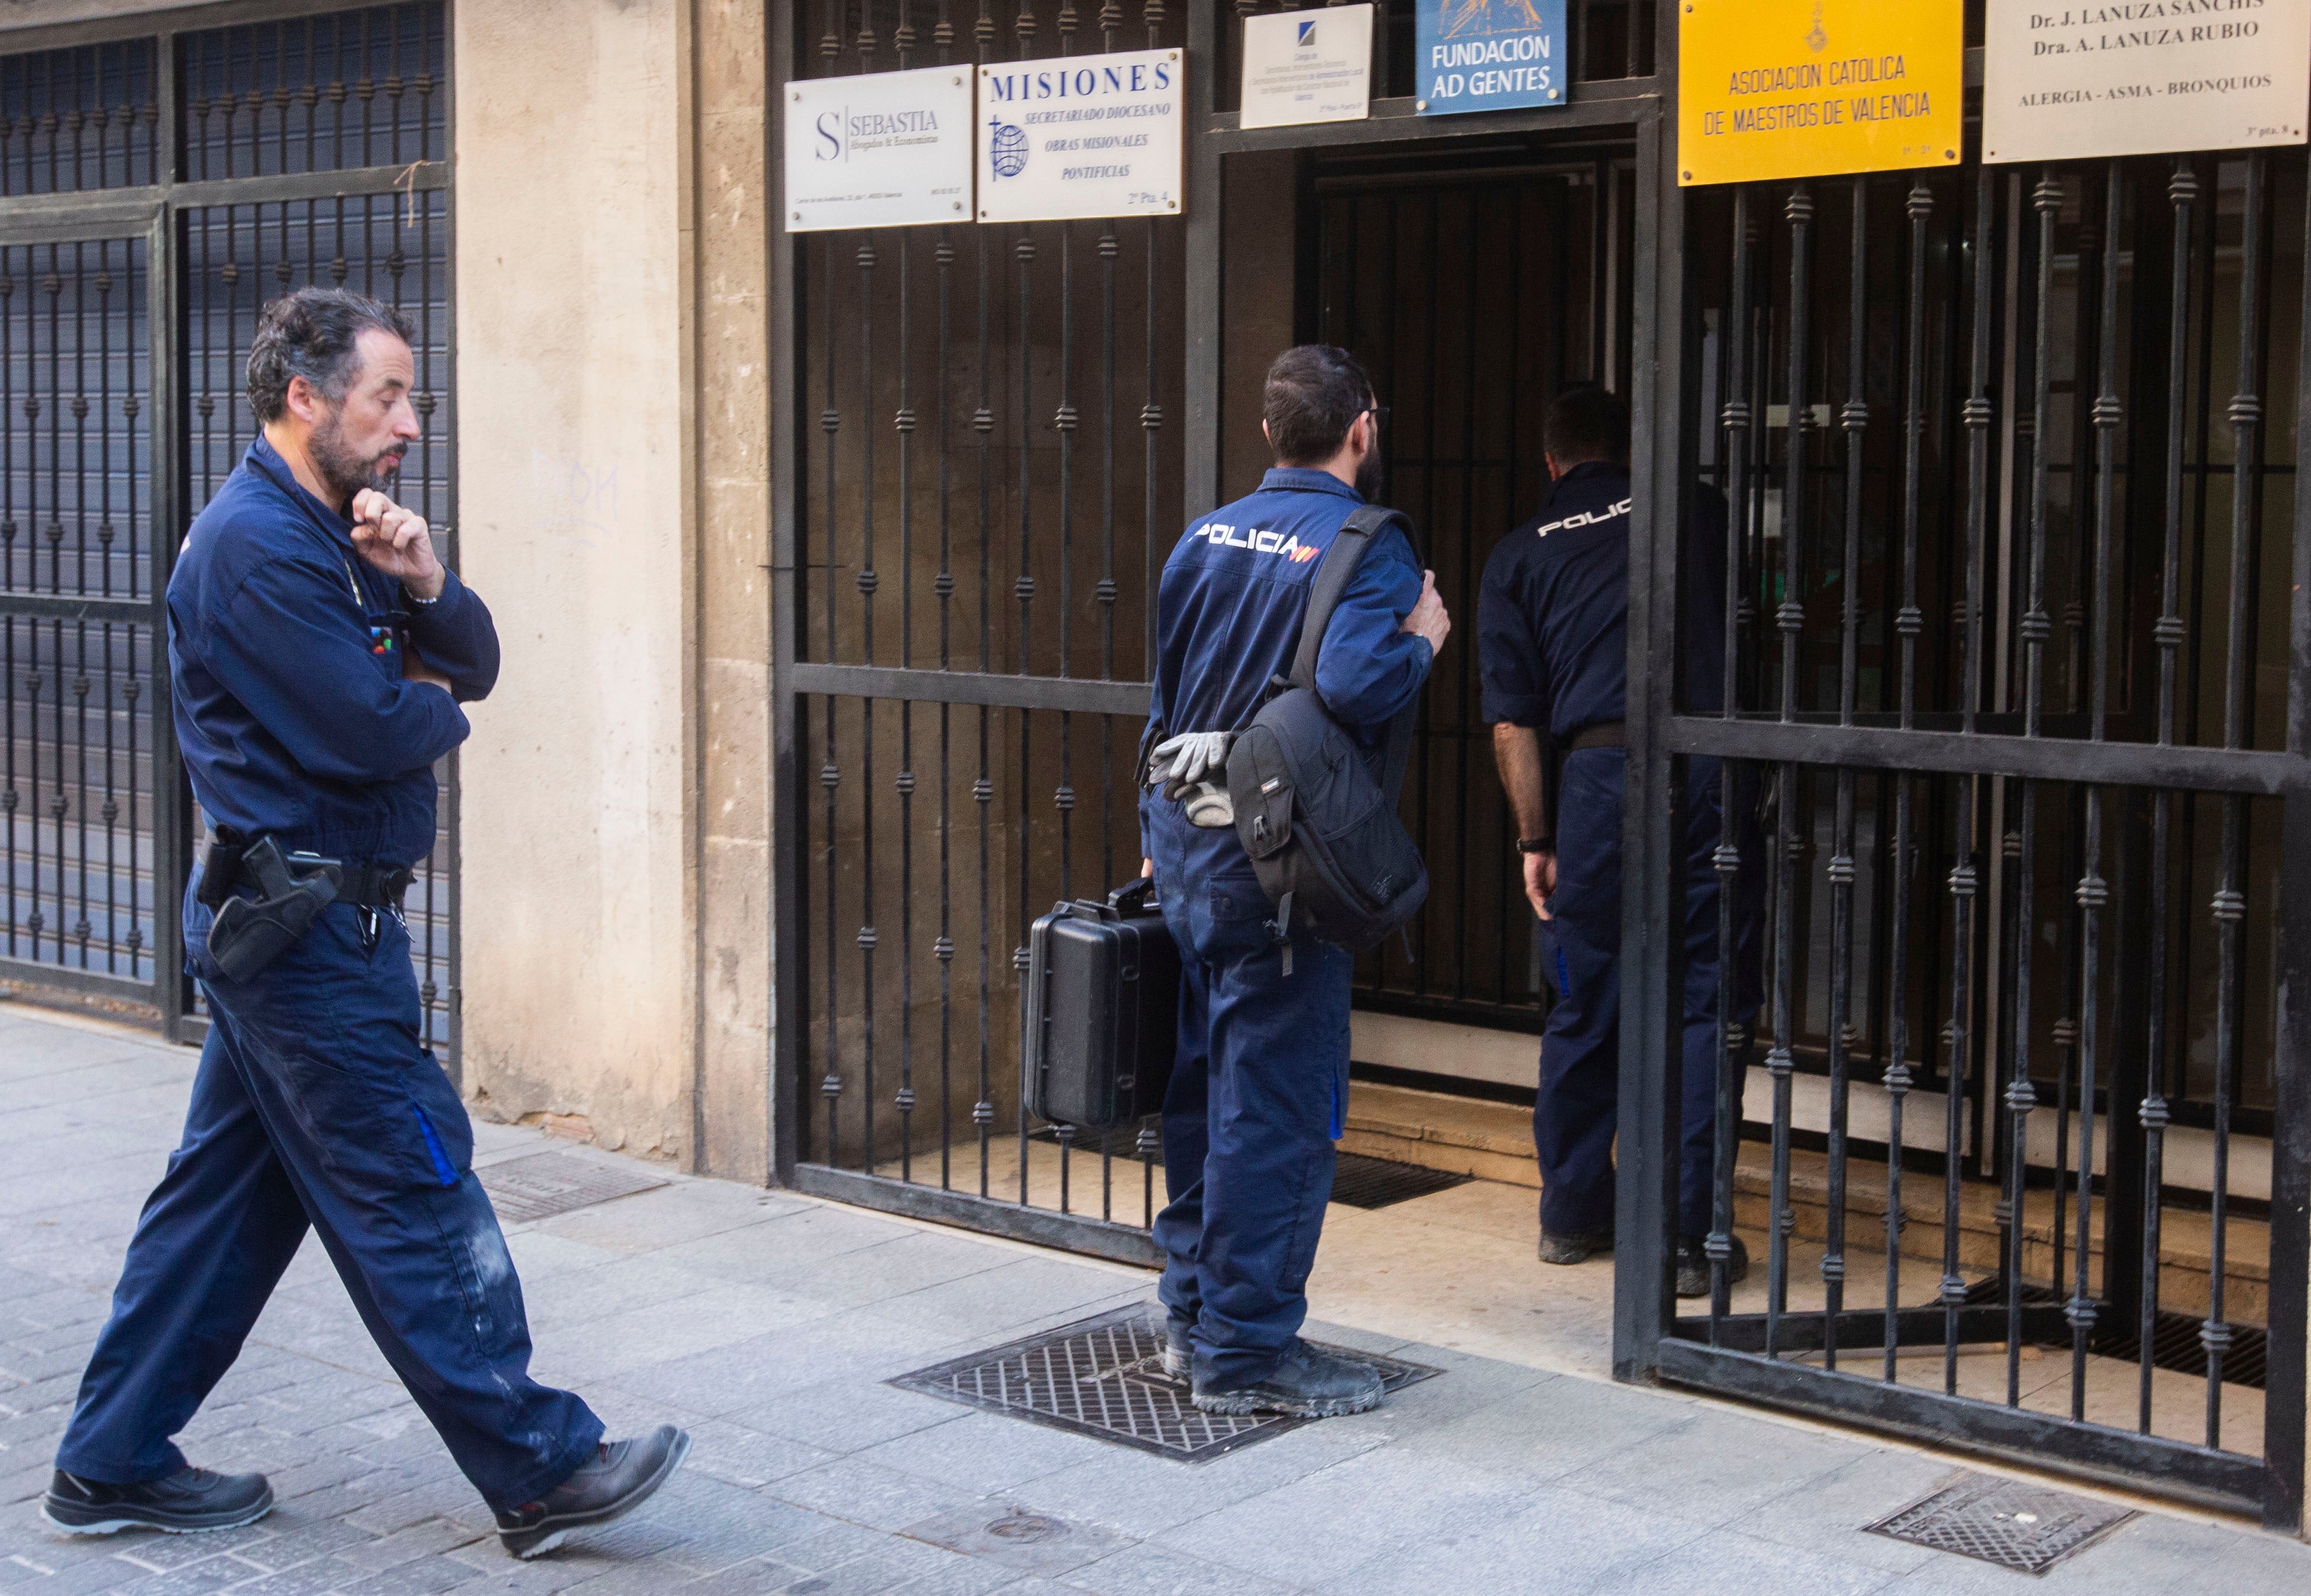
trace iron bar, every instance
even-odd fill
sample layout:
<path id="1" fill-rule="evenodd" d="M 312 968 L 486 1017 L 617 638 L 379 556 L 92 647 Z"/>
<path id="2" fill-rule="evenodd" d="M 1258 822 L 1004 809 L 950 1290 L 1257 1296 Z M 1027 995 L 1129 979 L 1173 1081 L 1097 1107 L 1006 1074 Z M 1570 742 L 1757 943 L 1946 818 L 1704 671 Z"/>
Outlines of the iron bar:
<path id="1" fill-rule="evenodd" d="M 955 1129 L 953 1093 L 953 827 L 952 707 L 943 702 L 938 706 L 938 933 L 933 948 L 939 976 L 940 1186 L 953 1187 L 952 1145 Z M 937 600 L 938 668 L 943 672 L 952 669 L 953 533 L 952 387 L 952 277 L 955 255 L 949 227 L 940 227 L 933 257 L 937 269 L 937 332 L 935 369 L 937 375 L 938 563 L 933 588 Z M 941 65 L 947 63 L 952 31 L 946 0 L 941 0 L 936 30 Z"/>
<path id="2" fill-rule="evenodd" d="M 1945 1392 L 1955 1394 L 1957 1383 L 1957 1314 L 1967 1287 L 1958 1267 L 1961 1158 L 1965 1104 L 1964 1083 L 1971 1063 L 1973 1029 L 1974 901 L 1979 881 L 1974 855 L 1978 779 L 1960 778 L 1955 846 L 1957 862 L 1949 879 L 1953 916 L 1950 1045 L 1946 1077 L 1945 1190 L 1941 1298 L 1949 1319 L 1945 1348 Z M 1966 603 L 1960 702 L 1961 736 L 1973 734 L 1979 706 L 1984 551 L 1990 478 L 1991 334 L 1994 256 L 1992 174 L 1985 167 L 1977 171 L 1972 305 L 1972 374 L 1963 413 L 1968 437 L 1967 504 L 1965 548 Z"/>
<path id="3" fill-rule="evenodd" d="M 2220 883 L 2211 906 L 2217 933 L 2214 1121 L 2208 1314 L 2199 1335 L 2207 1357 L 2205 1445 L 2221 1446 L 2222 1366 L 2233 1337 L 2226 1317 L 2230 1119 L 2243 1042 L 2244 924 L 2246 914 L 2246 811 L 2242 799 L 2227 795 L 2221 811 Z M 2267 156 L 2258 149 L 2247 154 L 2242 221 L 2237 383 L 2228 411 L 2234 436 L 2229 603 L 2224 681 L 2224 747 L 2236 750 L 2250 745 L 2248 615 L 2254 573 L 2262 408 L 2260 387 L 2263 207 L 2267 201 Z"/>
<path id="4" fill-rule="evenodd" d="M 1740 768 L 1728 760 L 1722 767 L 1720 839 L 1714 856 L 1718 889 L 1717 926 L 1720 954 L 1715 1036 L 1714 1141 L 1712 1229 L 1705 1244 L 1711 1268 L 1710 1333 L 1714 1345 L 1730 1308 L 1730 1277 L 1741 1107 L 1734 1080 L 1733 1062 L 1747 1038 L 1736 1036 L 1735 889 L 1741 865 L 1735 794 Z M 1747 495 L 1748 432 L 1753 418 L 1746 399 L 1751 252 L 1748 246 L 1752 191 L 1746 184 L 1734 189 L 1731 223 L 1732 279 L 1725 335 L 1730 372 L 1722 418 L 1729 473 L 1722 715 L 1730 722 L 1738 714 L 1740 649 L 1740 613 L 1744 585 L 1744 507 Z"/>
<path id="5" fill-rule="evenodd" d="M 1766 1059 L 1773 1090 L 1768 1248 L 1768 1297 L 1766 1357 L 1776 1357 L 1788 1285 L 1789 1205 L 1795 949 L 1792 902 L 1796 891 L 1798 765 L 1784 761 L 1778 770 L 1774 843 L 1773 1045 Z M 1785 725 L 1796 720 L 1804 589 L 1801 551 L 1805 536 L 1807 377 L 1810 353 L 1810 225 L 1814 205 L 1809 186 L 1794 185 L 1783 207 L 1790 231 L 1790 328 L 1787 350 L 1787 412 L 1789 421 L 1783 494 L 1783 585 L 1775 621 L 1781 635 L 1780 718 Z"/>
<path id="6" fill-rule="evenodd" d="M 2080 913 L 2080 1127 L 2077 1190 L 2075 1287 L 2065 1309 L 2072 1331 L 2071 1402 L 2073 1418 L 2085 1418 L 2088 1344 L 2097 1317 L 2090 1272 L 2097 1081 L 2100 1071 L 2104 1037 L 2101 997 L 2103 913 L 2110 893 L 2102 872 L 2102 790 L 2091 785 L 2085 789 L 2084 868 L 2075 889 Z M 2090 547 L 2083 551 L 2094 583 L 2089 617 L 2087 698 L 2091 741 L 2105 739 L 2108 696 L 2110 568 L 2115 538 L 2114 490 L 2116 464 L 2116 436 L 2124 416 L 2116 386 L 2119 247 L 2124 196 L 2122 167 L 2115 160 L 2106 163 L 2102 232 L 2108 246 L 2102 251 L 2097 362 L 2101 382 L 2091 417 L 2096 435 L 2096 494 Z"/>
<path id="7" fill-rule="evenodd" d="M 913 939 L 914 894 L 912 800 L 917 780 L 912 767 L 913 705 L 901 703 L 899 766 L 894 780 L 900 808 L 899 914 L 900 917 L 900 1087 L 894 1104 L 900 1116 L 901 1179 L 912 1180 L 913 1115 L 915 1108 L 913 1037 Z M 916 425 L 911 385 L 910 231 L 895 229 L 898 262 L 898 405 L 894 420 L 897 447 L 900 559 L 900 662 L 903 669 L 912 664 L 913 527 L 912 438 Z M 899 28 L 899 56 L 903 66 L 911 33 L 902 0 Z"/>
<path id="8" fill-rule="evenodd" d="M 992 841 L 990 807 L 994 793 L 991 767 L 992 707 L 982 702 L 977 718 L 978 760 L 972 794 L 978 818 L 978 1094 L 972 1111 L 979 1153 L 979 1197 L 990 1197 L 991 1142 L 995 1109 L 991 1099 L 992 886 Z M 973 229 L 978 277 L 977 402 L 972 423 L 978 438 L 978 547 L 979 676 L 988 677 L 993 666 L 992 552 L 994 546 L 992 437 L 994 420 L 990 394 L 992 273 L 989 263 L 987 229 Z M 981 0 L 974 36 L 976 58 L 983 61 L 995 34 L 987 0 Z"/>
<path id="9" fill-rule="evenodd" d="M 1908 958 L 1911 922 L 1913 778 L 1905 769 L 1895 777 L 1896 820 L 1890 854 L 1892 897 L 1888 999 L 1890 1019 L 1887 1065 L 1881 1078 L 1888 1106 L 1888 1192 L 1883 1221 L 1886 1262 L 1883 1381 L 1897 1380 L 1897 1315 L 1900 1296 L 1905 1108 L 1913 1077 L 1909 1063 L 1909 1007 Z M 1930 224 L 1935 201 L 1923 181 L 1911 187 L 1905 208 L 1910 224 L 1905 407 L 1900 606 L 1894 627 L 1900 638 L 1898 672 L 1899 721 L 1904 742 L 1914 736 L 1917 691 L 1917 641 L 1924 625 L 1918 602 L 1917 573 L 1922 508 L 1922 447 L 1927 423 L 1923 368 L 1924 299 Z"/>
<path id="10" fill-rule="evenodd" d="M 1850 1021 L 1850 995 L 1854 883 L 1855 776 L 1849 767 L 1837 771 L 1833 854 L 1827 869 L 1832 889 L 1829 1044 L 1830 1093 L 1828 1145 L 1827 1243 L 1820 1268 L 1825 1288 L 1825 1323 L 1836 1323 L 1844 1307 L 1849 1054 L 1856 1037 Z M 1849 278 L 1847 397 L 1840 416 L 1846 435 L 1844 536 L 1839 581 L 1842 600 L 1839 707 L 1840 724 L 1853 724 L 1859 693 L 1860 582 L 1865 438 L 1869 420 L 1866 389 L 1867 286 L 1869 179 L 1858 177 L 1852 185 Z M 1827 1367 L 1836 1367 L 1835 1337 L 1826 1342 Z"/>
<path id="11" fill-rule="evenodd" d="M 2301 760 L 2276 751 L 2115 743 L 1978 733 L 1972 734 L 1863 725 L 1842 729 L 1832 720 L 1783 724 L 1775 718 L 1680 716 L 1666 732 L 1676 751 L 1765 761 L 1784 760 L 1932 773 L 2102 783 L 2273 798 L 2311 788 L 2311 773 Z"/>
<path id="12" fill-rule="evenodd" d="M 2173 794 L 2163 790 L 2152 794 L 2149 1018 L 2145 1095 L 2137 1115 L 2146 1141 L 2139 1337 L 2141 1350 L 2138 1392 L 2138 1431 L 2151 1433 L 2153 1393 L 2152 1341 L 2159 1299 L 2165 1131 L 2171 1116 L 2161 1086 L 2168 1049 L 2168 933 L 2173 918 L 2169 890 Z M 2152 633 L 2158 654 L 2157 706 L 2158 744 L 2171 747 L 2176 734 L 2176 653 L 2184 635 L 2179 609 L 2187 408 L 2183 400 L 2190 343 L 2193 220 L 2199 186 L 2193 162 L 2178 160 L 2167 188 L 2173 220 L 2167 368 L 2169 384 L 2160 611 Z"/>

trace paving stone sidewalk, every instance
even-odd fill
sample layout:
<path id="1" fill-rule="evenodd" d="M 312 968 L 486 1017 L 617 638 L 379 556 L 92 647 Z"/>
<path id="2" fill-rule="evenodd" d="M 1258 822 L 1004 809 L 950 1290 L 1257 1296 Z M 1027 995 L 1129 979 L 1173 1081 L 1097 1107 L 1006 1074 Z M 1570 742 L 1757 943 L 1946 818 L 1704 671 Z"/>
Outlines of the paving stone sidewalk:
<path id="1" fill-rule="evenodd" d="M 544 1560 L 520 1565 L 501 1552 L 486 1514 L 369 1341 L 318 1246 L 308 1242 L 238 1362 L 181 1440 L 196 1462 L 270 1474 L 281 1505 L 262 1524 L 226 1536 L 65 1539 L 39 1522 L 36 1503 L 140 1204 L 174 1144 L 195 1059 L 131 1031 L 59 1022 L 21 1004 L 0 1004 L 0 1592 L 5 1596 L 490 1592 L 980 1596 L 981 1592 L 1188 1596 L 1389 1592 L 1906 1593 L 2311 1590 L 2311 1547 L 2179 1514 L 2150 1512 L 2038 1579 L 1859 1532 L 1957 1474 L 1952 1462 L 1677 1394 L 1624 1388 L 1338 1329 L 1322 1336 L 1445 1369 L 1374 1414 L 1308 1426 L 1203 1464 L 1186 1465 L 887 1387 L 889 1376 L 1152 1297 L 1147 1275 L 727 1183 L 669 1176 L 665 1186 L 508 1230 L 532 1312 L 539 1376 L 581 1391 L 617 1433 L 672 1418 L 696 1436 L 690 1466 L 642 1513 Z M 482 1164 L 565 1146 L 523 1129 L 476 1126 Z M 988 1529 L 1018 1512 L 1058 1521 L 1060 1533 L 1021 1540 Z"/>

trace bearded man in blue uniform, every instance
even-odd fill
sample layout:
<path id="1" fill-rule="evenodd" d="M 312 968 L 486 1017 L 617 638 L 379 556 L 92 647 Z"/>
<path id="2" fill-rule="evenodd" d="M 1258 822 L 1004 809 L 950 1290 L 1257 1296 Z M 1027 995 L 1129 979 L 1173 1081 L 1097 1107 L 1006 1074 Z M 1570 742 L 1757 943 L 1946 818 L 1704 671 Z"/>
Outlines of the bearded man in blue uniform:
<path id="1" fill-rule="evenodd" d="M 266 308 L 248 361 L 248 394 L 262 432 L 191 529 L 167 589 L 174 725 L 195 795 L 216 828 L 183 906 L 187 971 L 199 981 L 211 1019 L 179 1147 L 144 1209 L 42 1506 L 48 1522 L 78 1533 L 227 1530 L 263 1517 L 275 1500 L 265 1477 L 194 1469 L 171 1441 L 227 1370 L 310 1227 L 316 1231 L 377 1345 L 495 1515 L 507 1549 L 528 1557 L 640 1505 L 679 1467 L 689 1438 L 669 1425 L 641 1439 L 604 1444 L 602 1423 L 578 1397 L 532 1380 L 525 1305 L 495 1215 L 471 1167 L 472 1130 L 458 1094 L 426 1047 L 401 897 L 435 839 L 435 763 L 468 735 L 463 704 L 487 696 L 499 674 L 499 644 L 487 607 L 436 559 L 427 524 L 386 494 L 418 428 L 410 325 L 397 310 L 340 290 L 303 290 Z"/>
<path id="2" fill-rule="evenodd" d="M 1348 1097 L 1350 955 L 1303 935 L 1283 940 L 1226 805 L 1225 763 L 1228 744 L 1290 668 L 1316 571 L 1347 517 L 1378 491 L 1382 412 L 1365 373 L 1345 350 L 1308 344 L 1279 355 L 1263 384 L 1263 428 L 1278 461 L 1255 492 L 1195 522 L 1169 557 L 1160 583 L 1143 833 L 1164 915 L 1182 956 L 1180 1047 L 1163 1115 L 1167 1204 L 1154 1229 L 1167 1259 L 1159 1293 L 1167 1311 L 1166 1370 L 1191 1380 L 1193 1403 L 1204 1411 L 1321 1416 L 1365 1411 L 1383 1395 L 1374 1368 L 1314 1350 L 1298 1338 Z M 1451 627 L 1444 607 L 1401 531 L 1388 530 L 1366 553 L 1326 628 L 1314 685 L 1330 714 L 1373 745 L 1420 691 Z"/>
<path id="3" fill-rule="evenodd" d="M 1483 717 L 1491 724 L 1497 765 L 1519 827 L 1525 892 L 1543 924 L 1544 974 L 1557 986 L 1542 1043 L 1534 1125 L 1541 1182 L 1539 1261 L 1571 1265 L 1611 1247 L 1619 1056 L 1621 889 L 1629 551 L 1633 488 L 1628 466 L 1629 412 L 1623 400 L 1599 387 L 1560 393 L 1545 413 L 1545 460 L 1553 481 L 1541 510 L 1496 545 L 1481 581 L 1478 625 Z M 1717 851 L 1723 803 L 1734 802 L 1743 869 L 1736 878 L 1734 967 L 1728 972 L 1737 1025 L 1747 1029 L 1760 1005 L 1756 973 L 1755 828 L 1744 802 L 1726 794 L 1719 760 L 1689 759 L 1677 1294 L 1705 1296 L 1711 1285 L 1704 1244 L 1712 1219 L 1719 963 Z M 1726 505 L 1704 485 L 1682 549 L 1682 708 L 1712 713 L 1722 706 Z M 1557 793 L 1547 793 L 1545 741 L 1562 754 Z M 1727 1261 L 1729 1282 L 1747 1273 L 1747 1253 L 1737 1236 Z M 1741 1048 L 1735 1049 L 1734 1102 L 1740 1102 Z"/>

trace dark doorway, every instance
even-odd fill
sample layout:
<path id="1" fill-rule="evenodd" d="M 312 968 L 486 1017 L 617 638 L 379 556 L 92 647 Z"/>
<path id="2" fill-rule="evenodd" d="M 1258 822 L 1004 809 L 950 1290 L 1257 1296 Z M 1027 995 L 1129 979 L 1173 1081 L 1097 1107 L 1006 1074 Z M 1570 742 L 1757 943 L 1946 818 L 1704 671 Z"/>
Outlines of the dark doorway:
<path id="1" fill-rule="evenodd" d="M 1546 1011 L 1531 915 L 1518 889 L 1513 824 L 1493 774 L 1489 738 L 1480 713 L 1474 621 L 1482 568 L 1498 541 L 1538 507 L 1548 487 L 1540 422 L 1548 400 L 1567 386 L 1595 381 L 1626 392 L 1630 352 L 1633 165 L 1624 150 L 1505 139 L 1478 151 L 1408 147 L 1311 154 L 1302 160 L 1296 335 L 1348 346 L 1365 362 L 1392 414 L 1385 436 L 1388 501 L 1410 513 L 1461 631 L 1427 696 L 1406 794 L 1406 813 L 1431 865 L 1431 899 L 1410 938 L 1368 955 L 1359 973 L 1359 1002 L 1370 1011 L 1535 1032 Z"/>

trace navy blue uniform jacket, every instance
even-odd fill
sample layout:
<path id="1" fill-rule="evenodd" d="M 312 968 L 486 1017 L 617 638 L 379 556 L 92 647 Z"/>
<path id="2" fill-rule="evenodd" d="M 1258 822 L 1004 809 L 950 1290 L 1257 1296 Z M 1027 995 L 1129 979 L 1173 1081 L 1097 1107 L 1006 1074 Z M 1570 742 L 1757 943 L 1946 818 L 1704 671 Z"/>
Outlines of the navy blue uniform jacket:
<path id="1" fill-rule="evenodd" d="M 1211 513 L 1190 527 L 1166 561 L 1159 587 L 1156 664 L 1147 746 L 1164 734 L 1241 730 L 1260 707 L 1270 679 L 1289 673 L 1313 577 L 1341 526 L 1364 499 L 1325 470 L 1278 467 L 1267 472 L 1257 492 Z M 1426 640 L 1400 628 L 1423 591 L 1422 572 L 1408 540 L 1392 530 L 1368 550 L 1330 621 L 1319 657 L 1316 690 L 1334 716 L 1372 741 L 1419 692 L 1434 660 Z M 1251 872 L 1234 830 L 1184 828 L 1191 868 L 1211 873 Z M 1146 804 L 1179 807 L 1153 791 Z"/>
<path id="2" fill-rule="evenodd" d="M 435 603 L 421 607 L 361 559 L 350 539 L 351 522 L 300 486 L 283 458 L 260 438 L 193 524 L 167 590 L 174 724 L 195 795 L 212 823 L 349 862 L 406 868 L 432 852 L 435 831 L 434 763 L 467 738 L 469 722 L 449 693 L 403 679 L 391 630 L 399 619 L 428 666 L 452 681 L 458 703 L 485 697 L 497 679 L 500 646 L 487 607 L 451 573 Z"/>
<path id="3" fill-rule="evenodd" d="M 1543 728 L 1560 744 L 1581 728 L 1626 718 L 1629 541 L 1633 490 L 1627 471 L 1592 461 L 1574 466 L 1555 482 L 1541 511 L 1501 541 L 1487 561 L 1479 594 L 1478 636 L 1484 721 Z M 1696 490 L 1682 564 L 1683 709 L 1712 712 L 1722 707 L 1726 508 L 1722 497 L 1705 484 Z"/>

